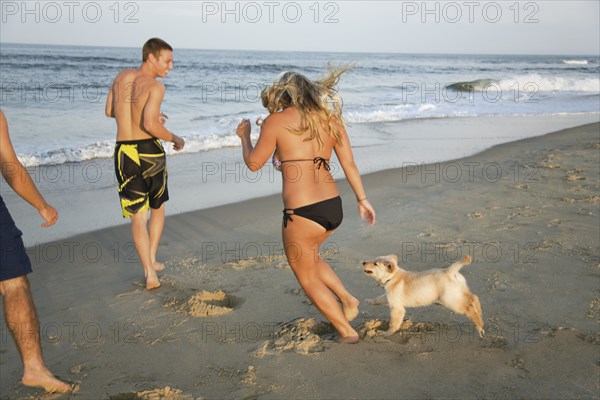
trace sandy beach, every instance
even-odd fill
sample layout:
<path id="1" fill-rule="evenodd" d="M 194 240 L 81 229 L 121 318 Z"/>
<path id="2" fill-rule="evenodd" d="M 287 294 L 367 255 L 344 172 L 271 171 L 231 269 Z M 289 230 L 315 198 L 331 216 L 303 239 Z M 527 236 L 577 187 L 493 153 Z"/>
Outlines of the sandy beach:
<path id="1" fill-rule="evenodd" d="M 600 124 L 595 123 L 500 145 L 470 157 L 452 161 L 387 170 L 363 176 L 368 195 L 377 212 L 377 224 L 370 228 L 360 221 L 347 182 L 338 183 L 344 203 L 345 220 L 321 251 L 351 292 L 362 301 L 359 317 L 352 323 L 363 338 L 356 346 L 333 344 L 333 329 L 306 298 L 284 258 L 280 232 L 282 202 L 279 194 L 228 205 L 168 216 L 159 255 L 168 267 L 160 274 L 162 288 L 146 292 L 128 225 L 116 226 L 29 248 L 34 270 L 30 277 L 41 326 L 41 339 L 47 365 L 58 377 L 76 384 L 76 392 L 59 398 L 94 399 L 404 399 L 459 398 L 596 399 L 600 397 L 600 243 Z M 415 270 L 444 267 L 469 254 L 474 262 L 461 271 L 482 304 L 486 335 L 481 340 L 469 320 L 438 305 L 408 310 L 402 332 L 383 338 L 390 317 L 387 306 L 368 306 L 363 300 L 381 295 L 384 290 L 362 272 L 361 261 L 391 253 L 397 254 L 404 269 Z M 22 369 L 17 351 L 2 319 L 0 375 L 2 399 L 56 398 L 20 384 Z"/>

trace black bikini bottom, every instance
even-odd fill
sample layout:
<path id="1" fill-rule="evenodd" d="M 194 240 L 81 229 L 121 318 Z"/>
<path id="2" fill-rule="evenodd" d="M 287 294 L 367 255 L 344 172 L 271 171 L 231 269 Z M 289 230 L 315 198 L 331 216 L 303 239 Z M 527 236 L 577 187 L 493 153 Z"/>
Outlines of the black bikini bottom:
<path id="1" fill-rule="evenodd" d="M 293 221 L 292 216 L 297 215 L 306 218 L 319 224 L 329 231 L 336 229 L 341 224 L 343 217 L 342 202 L 340 196 L 337 197 L 318 202 L 297 208 L 293 209 L 287 208 L 283 210 L 283 220 L 284 228 L 286 228 L 289 221 Z"/>

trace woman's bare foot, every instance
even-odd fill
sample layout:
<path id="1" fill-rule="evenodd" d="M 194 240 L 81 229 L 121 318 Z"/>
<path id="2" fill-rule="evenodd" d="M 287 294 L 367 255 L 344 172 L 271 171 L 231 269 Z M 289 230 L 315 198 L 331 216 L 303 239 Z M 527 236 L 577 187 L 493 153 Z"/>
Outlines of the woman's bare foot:
<path id="1" fill-rule="evenodd" d="M 360 340 L 359 334 L 354 330 L 352 326 L 348 325 L 346 326 L 340 326 L 338 329 L 338 336 L 334 340 L 335 343 L 346 344 L 354 344 L 359 342 Z"/>
<path id="2" fill-rule="evenodd" d="M 342 344 L 355 344 L 359 342 L 360 338 L 358 334 L 356 336 L 352 336 L 346 337 L 338 335 L 334 340 L 335 343 Z"/>
<path id="3" fill-rule="evenodd" d="M 342 306 L 344 314 L 347 320 L 350 321 L 354 320 L 358 315 L 359 311 L 358 307 L 360 303 L 357 299 L 351 296 L 350 297 L 347 301 L 343 302 L 342 301 Z"/>
<path id="4" fill-rule="evenodd" d="M 22 383 L 26 386 L 39 388 L 43 388 L 47 393 L 65 393 L 71 391 L 72 389 L 71 385 L 65 383 L 56 378 L 50 371 L 45 368 L 38 371 L 28 371 L 23 375 Z"/>

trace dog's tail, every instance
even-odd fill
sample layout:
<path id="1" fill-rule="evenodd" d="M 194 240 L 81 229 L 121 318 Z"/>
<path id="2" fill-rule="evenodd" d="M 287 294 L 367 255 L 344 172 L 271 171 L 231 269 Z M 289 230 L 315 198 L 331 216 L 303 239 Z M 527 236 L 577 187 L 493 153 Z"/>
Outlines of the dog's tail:
<path id="1" fill-rule="evenodd" d="M 448 267 L 448 272 L 451 274 L 458 273 L 465 265 L 469 265 L 471 262 L 471 257 L 467 255 L 461 260 L 454 263 Z"/>

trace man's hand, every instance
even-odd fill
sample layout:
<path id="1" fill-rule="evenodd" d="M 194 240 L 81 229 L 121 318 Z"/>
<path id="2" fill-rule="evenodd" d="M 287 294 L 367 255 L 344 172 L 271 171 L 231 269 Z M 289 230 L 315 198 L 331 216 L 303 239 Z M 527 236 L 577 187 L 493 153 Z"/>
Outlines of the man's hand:
<path id="1" fill-rule="evenodd" d="M 173 137 L 172 141 L 174 144 L 173 149 L 177 151 L 183 150 L 185 143 L 184 139 L 174 134 L 173 133 Z"/>
<path id="2" fill-rule="evenodd" d="M 45 223 L 40 225 L 43 227 L 48 227 L 54 224 L 55 224 L 58 219 L 58 212 L 51 206 L 47 204 L 43 205 L 38 211 L 41 216 L 45 221 Z"/>
<path id="3" fill-rule="evenodd" d="M 166 121 L 167 119 L 168 121 L 168 116 L 165 114 L 161 112 L 160 115 L 159 119 L 161 123 L 162 124 L 164 125 Z"/>

